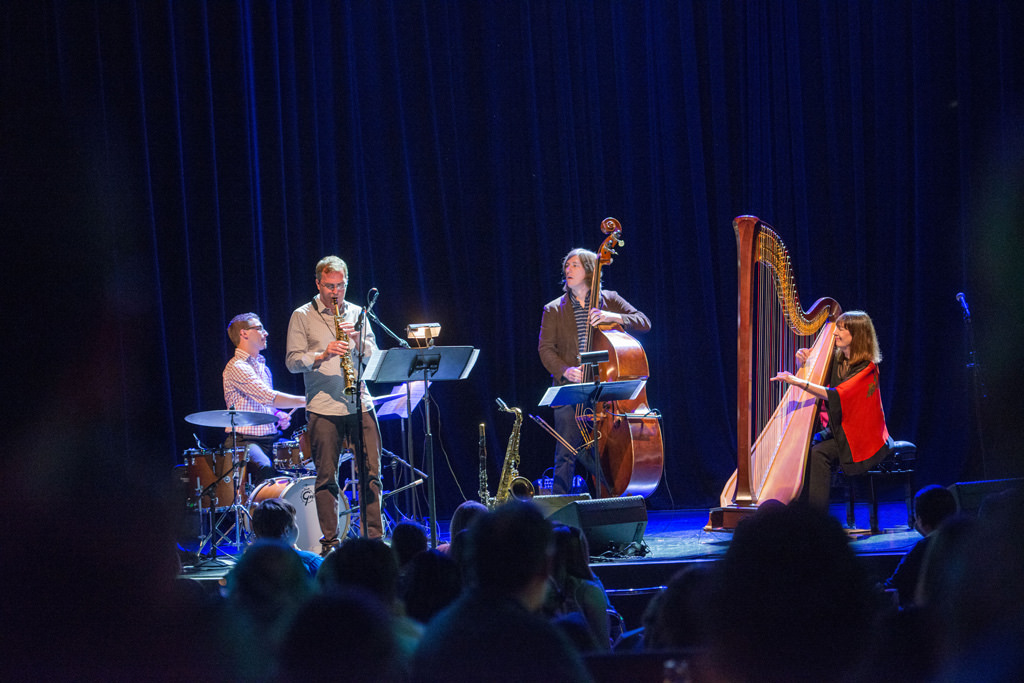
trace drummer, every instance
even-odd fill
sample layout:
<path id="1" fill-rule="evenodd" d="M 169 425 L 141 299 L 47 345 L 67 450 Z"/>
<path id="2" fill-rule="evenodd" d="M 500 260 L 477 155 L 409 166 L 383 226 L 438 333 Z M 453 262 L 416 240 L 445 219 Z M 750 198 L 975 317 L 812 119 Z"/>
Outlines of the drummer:
<path id="1" fill-rule="evenodd" d="M 232 318 L 226 331 L 235 348 L 234 356 L 228 362 L 223 372 L 223 384 L 226 406 L 230 409 L 273 414 L 278 420 L 263 425 L 236 427 L 236 446 L 246 449 L 248 483 L 253 487 L 276 474 L 273 462 L 273 444 L 282 436 L 280 431 L 290 426 L 290 413 L 276 409 L 305 407 L 305 397 L 273 390 L 272 374 L 260 352 L 266 349 L 269 334 L 255 313 L 243 313 Z M 232 436 L 228 428 L 224 448 L 232 448 Z"/>

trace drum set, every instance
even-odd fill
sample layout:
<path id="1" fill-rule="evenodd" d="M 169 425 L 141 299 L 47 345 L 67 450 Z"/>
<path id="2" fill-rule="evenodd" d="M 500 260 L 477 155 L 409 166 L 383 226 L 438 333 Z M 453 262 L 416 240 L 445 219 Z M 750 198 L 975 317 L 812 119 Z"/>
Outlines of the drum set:
<path id="1" fill-rule="evenodd" d="M 277 420 L 274 415 L 257 412 L 228 410 L 193 413 L 184 418 L 190 423 L 200 426 L 231 429 L 228 446 L 220 449 L 198 448 L 184 450 L 184 464 L 178 468 L 180 479 L 185 489 L 187 510 L 199 512 L 199 544 L 197 554 L 214 559 L 221 555 L 233 555 L 225 546 L 239 553 L 252 541 L 251 513 L 257 504 L 270 498 L 283 498 L 295 507 L 299 535 L 296 544 L 301 550 L 320 551 L 320 530 L 315 501 L 316 468 L 313 464 L 305 426 L 293 434 L 294 439 L 273 443 L 273 463 L 282 476 L 266 479 L 253 488 L 246 475 L 246 448 L 237 446 L 236 428 L 268 424 Z M 343 537 L 353 528 L 353 515 L 359 516 L 349 503 L 349 496 L 356 494 L 354 471 L 339 497 L 339 535 Z M 340 463 L 353 461 L 352 453 L 341 453 Z"/>

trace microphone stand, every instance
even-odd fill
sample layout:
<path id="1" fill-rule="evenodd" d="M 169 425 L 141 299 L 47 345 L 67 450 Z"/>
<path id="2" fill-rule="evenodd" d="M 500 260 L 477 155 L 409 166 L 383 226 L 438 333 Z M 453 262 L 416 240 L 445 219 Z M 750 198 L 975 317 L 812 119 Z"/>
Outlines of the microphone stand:
<path id="1" fill-rule="evenodd" d="M 403 348 L 410 348 L 408 341 L 400 337 L 389 328 L 382 322 L 379 319 L 370 309 L 364 309 L 364 313 L 370 320 L 378 325 L 386 333 L 392 338 Z"/>
<path id="2" fill-rule="evenodd" d="M 355 327 L 359 332 L 359 347 L 357 355 L 356 397 L 357 433 L 356 444 L 358 479 L 358 503 L 360 526 L 360 536 L 367 538 L 366 500 L 369 494 L 368 457 L 364 435 L 364 429 L 362 405 L 364 360 L 363 325 L 367 308 L 362 308 Z"/>
<path id="3" fill-rule="evenodd" d="M 363 310 L 363 314 L 371 321 L 377 325 L 402 348 L 409 349 L 410 345 L 407 340 L 399 336 L 384 323 L 373 313 L 372 308 L 376 301 L 376 295 L 369 306 Z M 413 493 L 411 484 L 400 488 L 390 494 L 401 491 L 409 491 L 409 505 L 413 519 L 420 519 L 416 497 Z M 406 438 L 405 445 L 407 457 L 412 461 L 413 449 L 411 428 L 407 429 L 403 423 L 403 432 Z M 407 422 L 411 417 L 411 385 L 407 382 L 406 387 Z M 414 467 L 411 463 L 407 463 L 399 458 L 400 462 L 414 472 L 429 480 L 429 476 Z M 392 465 L 395 461 L 395 456 L 392 456 Z M 393 478 L 395 469 L 393 465 Z"/>
<path id="4" fill-rule="evenodd" d="M 976 427 L 981 458 L 981 468 L 982 478 L 987 479 L 987 459 L 983 429 L 983 402 L 987 397 L 980 366 L 976 358 L 975 341 L 971 315 L 965 299 L 961 293 L 956 296 L 962 308 L 968 347 L 968 362 L 966 366 L 971 376 L 972 392 L 975 414 Z"/>

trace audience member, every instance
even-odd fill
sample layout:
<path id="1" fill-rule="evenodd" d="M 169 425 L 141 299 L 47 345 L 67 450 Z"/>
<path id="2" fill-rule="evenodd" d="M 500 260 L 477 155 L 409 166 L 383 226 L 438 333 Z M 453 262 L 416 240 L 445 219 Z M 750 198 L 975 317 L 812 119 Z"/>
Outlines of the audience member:
<path id="1" fill-rule="evenodd" d="M 396 556 L 400 571 L 415 555 L 428 549 L 427 531 L 423 526 L 410 519 L 403 519 L 392 529 L 391 547 Z"/>
<path id="2" fill-rule="evenodd" d="M 1006 681 L 1024 680 L 1024 654 L 1018 644 L 1024 640 L 1024 583 L 1019 579 L 1024 573 L 1024 518 L 1019 511 L 1024 499 L 1020 490 L 1001 493 L 984 501 L 978 517 L 956 517 L 941 526 L 927 551 L 918 588 L 918 602 L 928 610 L 930 623 L 941 632 L 938 651 L 946 655 L 940 663 L 939 680 Z"/>
<path id="3" fill-rule="evenodd" d="M 298 555 L 291 549 L 277 541 L 258 541 L 249 546 L 227 577 L 227 597 L 229 613 L 232 623 L 226 638 L 225 657 L 234 657 L 239 676 L 244 679 L 262 676 L 274 666 L 283 636 L 297 610 L 313 592 L 313 582 Z"/>
<path id="4" fill-rule="evenodd" d="M 298 611 L 284 639 L 277 678 L 288 682 L 325 681 L 350 681 L 354 683 L 388 683 L 406 680 L 394 633 L 390 609 L 367 590 L 360 588 L 331 588 L 307 601 Z"/>
<path id="5" fill-rule="evenodd" d="M 295 551 L 305 567 L 311 578 L 315 578 L 323 559 L 320 555 L 300 549 L 295 545 L 299 535 L 299 531 L 296 519 L 297 512 L 294 506 L 286 500 L 278 498 L 271 498 L 262 501 L 255 507 L 251 514 L 253 532 L 258 540 L 281 542 Z"/>
<path id="6" fill-rule="evenodd" d="M 856 669 L 866 651 L 877 607 L 875 597 L 838 521 L 819 510 L 800 505 L 763 508 L 740 523 L 719 566 L 712 595 L 710 633 L 710 665 L 729 681 L 841 681 Z"/>
<path id="7" fill-rule="evenodd" d="M 456 537 L 468 529 L 476 518 L 488 511 L 487 507 L 483 504 L 474 500 L 467 500 L 457 506 L 453 514 L 449 526 L 449 542 L 438 546 L 439 550 L 451 554 L 451 546 Z"/>
<path id="8" fill-rule="evenodd" d="M 410 560 L 403 575 L 403 579 L 401 596 L 407 615 L 423 624 L 427 623 L 439 612 L 457 599 L 462 590 L 461 574 L 453 558 L 435 549 L 420 553 Z"/>
<path id="9" fill-rule="evenodd" d="M 176 577 L 180 568 L 175 549 L 176 518 L 183 512 L 172 490 L 165 462 L 159 458 L 126 459 L 123 451 L 108 447 L 115 424 L 91 410 L 97 403 L 87 401 L 73 410 L 55 410 L 58 415 L 90 415 L 85 423 L 59 419 L 44 428 L 26 430 L 32 437 L 10 451 L 24 456 L 9 459 L 7 474 L 10 478 L 3 522 L 0 526 L 0 611 L 6 624 L 0 642 L 0 680 L 133 680 L 140 679 L 185 680 L 199 665 L 213 677 L 226 672 L 226 665 L 206 645 L 222 631 L 220 610 L 197 591 L 195 585 L 180 585 Z M 52 537 L 60 549 L 53 558 L 41 554 Z M 139 452 L 159 452 L 160 445 L 139 441 Z M 182 651 L 195 653 L 191 659 L 182 658 Z M 205 609 L 204 620 L 196 620 Z"/>
<path id="10" fill-rule="evenodd" d="M 327 556 L 317 576 L 321 589 L 326 591 L 338 588 L 359 588 L 367 591 L 386 606 L 392 615 L 391 623 L 399 657 L 403 668 L 407 667 L 423 633 L 422 625 L 405 614 L 404 607 L 398 597 L 398 565 L 394 553 L 381 539 L 357 537 L 347 539 L 335 550 Z"/>
<path id="11" fill-rule="evenodd" d="M 554 528 L 554 550 L 548 595 L 543 613 L 572 629 L 572 624 L 579 623 L 583 628 L 581 635 L 585 639 L 579 640 L 570 636 L 582 651 L 607 650 L 611 647 L 609 614 L 614 612 L 601 582 L 591 569 L 589 563 L 590 552 L 586 537 L 582 530 L 576 527 L 560 525 Z"/>
<path id="12" fill-rule="evenodd" d="M 915 529 L 923 536 L 901 560 L 891 576 L 883 584 L 884 589 L 897 589 L 900 606 L 905 608 L 913 604 L 916 588 L 921 567 L 929 541 L 932 535 L 946 519 L 952 517 L 956 512 L 956 500 L 948 489 L 934 485 L 922 488 L 914 497 Z"/>
<path id="13" fill-rule="evenodd" d="M 643 643 L 646 650 L 706 648 L 708 639 L 708 626 L 706 618 L 709 602 L 709 596 L 713 583 L 713 564 L 709 563 L 687 564 L 672 576 L 664 590 L 652 598 L 643 615 L 644 636 Z"/>
<path id="14" fill-rule="evenodd" d="M 479 516 L 468 532 L 467 555 L 471 572 L 471 588 L 430 622 L 414 658 L 413 679 L 420 682 L 449 681 L 529 682 L 534 681 L 587 681 L 589 676 L 578 653 L 557 628 L 537 612 L 544 603 L 550 565 L 552 533 L 551 525 L 534 505 L 516 501 Z"/>
<path id="15" fill-rule="evenodd" d="M 476 518 L 484 514 L 488 511 L 487 507 L 481 503 L 473 500 L 467 500 L 460 504 L 454 512 L 449 528 L 449 543 L 439 545 L 438 549 L 452 557 L 463 575 L 462 580 L 465 585 L 469 570 L 465 555 L 466 533 Z"/>

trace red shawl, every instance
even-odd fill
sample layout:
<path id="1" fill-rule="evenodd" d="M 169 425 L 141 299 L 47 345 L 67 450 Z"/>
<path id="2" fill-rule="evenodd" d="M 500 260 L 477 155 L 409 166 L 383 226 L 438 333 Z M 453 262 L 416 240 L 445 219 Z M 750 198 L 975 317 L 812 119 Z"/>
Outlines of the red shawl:
<path id="1" fill-rule="evenodd" d="M 829 397 L 828 406 L 829 424 L 834 437 L 841 448 L 841 461 L 861 463 L 888 451 L 890 437 L 887 429 L 879 391 L 879 378 L 877 366 L 870 362 L 866 367 L 833 388 L 828 389 Z"/>

